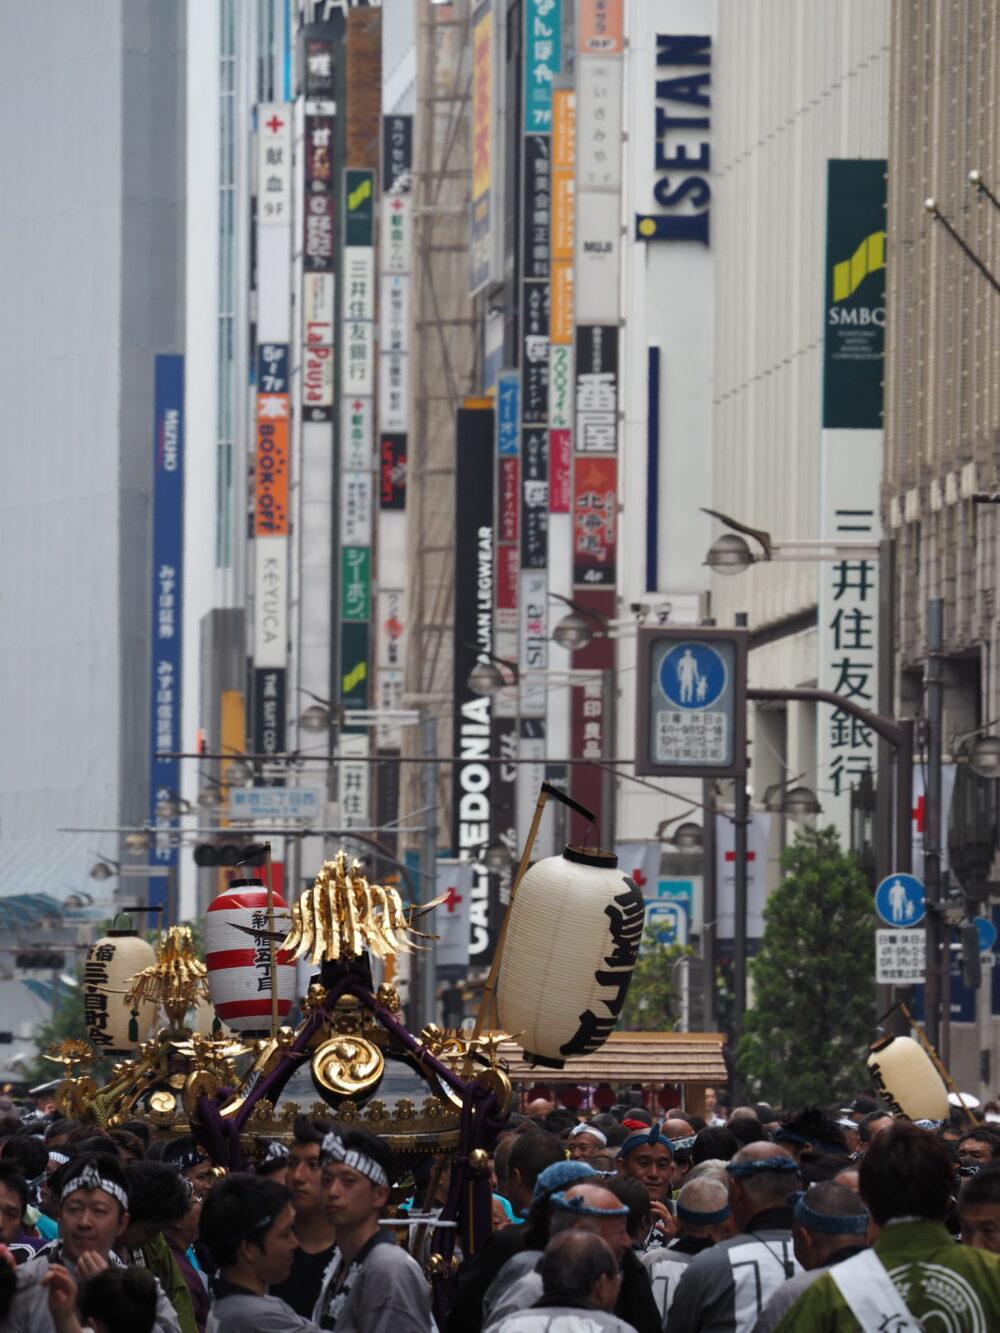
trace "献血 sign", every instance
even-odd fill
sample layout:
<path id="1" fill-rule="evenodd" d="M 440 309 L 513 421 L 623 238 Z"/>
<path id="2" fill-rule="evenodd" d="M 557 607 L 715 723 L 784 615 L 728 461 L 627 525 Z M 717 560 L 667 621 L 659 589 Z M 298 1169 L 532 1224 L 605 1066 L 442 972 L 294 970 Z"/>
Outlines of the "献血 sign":
<path id="1" fill-rule="evenodd" d="M 745 772 L 746 684 L 746 630 L 709 629 L 700 627 L 662 627 L 640 630 L 638 641 L 637 734 L 634 771 L 640 775 L 683 776 L 732 776 Z"/>
<path id="2" fill-rule="evenodd" d="M 876 984 L 907 985 L 922 983 L 925 979 L 926 949 L 925 930 L 919 929 L 876 929 Z"/>

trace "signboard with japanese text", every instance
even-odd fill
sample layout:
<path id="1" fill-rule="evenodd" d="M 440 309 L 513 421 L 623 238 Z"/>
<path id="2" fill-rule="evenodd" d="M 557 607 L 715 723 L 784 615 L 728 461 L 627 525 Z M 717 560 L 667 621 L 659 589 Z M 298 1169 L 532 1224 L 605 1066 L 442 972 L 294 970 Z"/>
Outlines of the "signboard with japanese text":
<path id="1" fill-rule="evenodd" d="M 344 550 L 356 547 L 370 547 L 372 542 L 373 498 L 372 471 L 341 472 L 340 491 L 340 508 L 341 524 L 340 539 Z"/>
<path id="2" fill-rule="evenodd" d="M 408 367 L 410 278 L 408 274 L 383 274 L 380 295 L 381 358 L 379 392 L 380 425 L 383 430 L 405 432 L 408 428 Z"/>
<path id="3" fill-rule="evenodd" d="M 342 732 L 338 743 L 339 757 L 337 766 L 340 813 L 340 822 L 345 831 L 354 828 L 362 830 L 370 826 L 371 776 L 371 766 L 368 760 L 370 744 L 367 732 L 348 732 Z"/>
<path id="4" fill-rule="evenodd" d="M 587 191 L 601 189 L 620 190 L 622 181 L 622 61 L 620 57 L 601 59 L 589 57 L 579 61 L 578 86 L 579 124 L 587 130 L 578 137 L 577 182 L 579 189 Z"/>
<path id="5" fill-rule="evenodd" d="M 167 833 L 177 827 L 177 820 L 156 815 L 156 806 L 161 800 L 174 799 L 181 786 L 180 761 L 175 757 L 158 757 L 158 753 L 181 751 L 184 507 L 185 440 L 184 431 L 184 358 L 180 355 L 156 355 L 154 362 L 152 457 L 153 465 L 151 670 L 149 704 L 150 730 L 149 784 L 149 814 L 151 825 L 166 832 L 157 838 L 149 862 L 161 869 L 177 864 L 177 851 Z M 166 885 L 162 875 L 148 878 L 147 902 L 166 906 Z"/>
<path id="6" fill-rule="evenodd" d="M 743 774 L 746 766 L 746 675 L 747 631 L 664 626 L 639 630 L 635 770 L 638 775 L 723 777 Z"/>
<path id="7" fill-rule="evenodd" d="M 571 430 L 564 428 L 549 430 L 549 511 L 553 514 L 567 514 L 571 512 L 572 498 L 572 481 L 573 463 Z"/>
<path id="8" fill-rule="evenodd" d="M 488 0 L 474 12 L 472 32 L 473 55 L 472 90 L 472 190 L 470 210 L 470 238 L 471 260 L 469 295 L 475 295 L 489 282 L 493 265 L 493 214 L 491 190 L 493 171 L 494 119 L 494 16 L 491 4 Z"/>
<path id="9" fill-rule="evenodd" d="M 345 394 L 341 400 L 341 427 L 340 440 L 341 466 L 346 470 L 372 469 L 374 452 L 373 431 L 373 405 L 371 397 L 358 395 L 350 396 Z"/>
<path id="10" fill-rule="evenodd" d="M 291 219 L 292 142 L 292 118 L 290 105 L 279 103 L 262 103 L 257 105 L 257 225 L 262 226 L 289 226 Z"/>
<path id="11" fill-rule="evenodd" d="M 616 563 L 617 495 L 617 457 L 577 455 L 574 463 L 572 516 L 573 538 L 573 584 L 600 584 L 614 586 Z"/>
<path id="12" fill-rule="evenodd" d="M 341 547 L 341 615 L 344 620 L 369 621 L 371 613 L 371 549 L 367 546 L 345 546 Z"/>
<path id="13" fill-rule="evenodd" d="M 333 116 L 308 115 L 305 121 L 304 146 L 304 170 L 306 191 L 313 193 L 324 193 L 332 190 L 333 180 L 333 162 L 335 121 Z"/>
<path id="14" fill-rule="evenodd" d="M 257 348 L 257 385 L 256 442 L 254 472 L 254 535 L 287 536 L 289 519 L 288 506 L 290 457 L 289 448 L 290 401 L 288 390 L 288 349 L 286 345 L 267 343 Z"/>
<path id="15" fill-rule="evenodd" d="M 747 828 L 746 873 L 747 895 L 747 933 L 749 939 L 760 939 L 764 930 L 763 912 L 767 897 L 768 870 L 767 861 L 772 815 L 755 811 L 750 817 Z M 735 825 L 732 817 L 723 812 L 714 814 L 715 826 L 717 907 L 716 939 L 733 940 L 735 933 L 736 850 Z"/>
<path id="16" fill-rule="evenodd" d="M 562 0 L 525 0 L 524 49 L 524 125 L 526 133 L 549 133 L 552 122 L 552 85 L 554 76 L 560 70 L 562 34 Z"/>
<path id="17" fill-rule="evenodd" d="M 521 563 L 523 569 L 546 569 L 548 557 L 548 432 L 543 428 L 526 428 L 522 435 L 522 452 Z"/>
<path id="18" fill-rule="evenodd" d="M 306 195 L 303 207 L 303 263 L 305 271 L 317 271 L 332 272 L 334 267 L 334 224 L 333 199 L 330 194 L 310 194 Z"/>
<path id="19" fill-rule="evenodd" d="M 236 821 L 262 819 L 280 821 L 288 819 L 314 822 L 322 816 L 325 794 L 320 788 L 306 787 L 234 787 L 229 788 L 229 818 Z"/>
<path id="20" fill-rule="evenodd" d="M 516 455 L 519 451 L 520 378 L 517 371 L 506 370 L 500 373 L 497 398 L 498 407 L 497 436 L 497 450 L 500 455 Z"/>
<path id="21" fill-rule="evenodd" d="M 305 43 L 304 66 L 304 80 L 306 96 L 311 99 L 326 100 L 334 99 L 335 85 L 334 43 L 326 39 L 310 38 Z"/>
<path id="22" fill-rule="evenodd" d="M 926 935 L 924 929 L 876 929 L 876 984 L 903 986 L 923 983 L 925 977 L 926 965 Z"/>
<path id="23" fill-rule="evenodd" d="M 615 453 L 617 447 L 618 380 L 618 328 L 610 325 L 579 325 L 576 331 L 575 379 L 576 384 L 575 446 L 578 453 Z"/>
<path id="24" fill-rule="evenodd" d="M 577 15 L 577 37 L 578 53 L 582 55 L 620 55 L 624 48 L 623 19 L 624 0 L 579 0 Z"/>
<path id="25" fill-rule="evenodd" d="M 563 345 L 552 342 L 550 347 L 549 402 L 549 428 L 572 431 L 574 400 L 573 357 L 572 345 Z"/>
<path id="26" fill-rule="evenodd" d="M 383 433 L 380 438 L 379 477 L 379 506 L 381 510 L 406 510 L 406 500 L 407 437 L 403 434 Z"/>

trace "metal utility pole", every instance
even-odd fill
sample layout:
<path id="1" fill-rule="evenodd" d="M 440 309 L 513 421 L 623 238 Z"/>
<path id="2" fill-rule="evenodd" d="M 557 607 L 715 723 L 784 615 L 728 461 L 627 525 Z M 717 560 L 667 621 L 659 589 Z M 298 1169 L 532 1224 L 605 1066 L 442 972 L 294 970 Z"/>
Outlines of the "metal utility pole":
<path id="1" fill-rule="evenodd" d="M 436 895 L 437 829 L 438 808 L 437 803 L 438 773 L 437 750 L 437 717 L 430 711 L 425 711 L 421 719 L 422 745 L 424 763 L 421 770 L 422 802 L 424 809 L 424 831 L 422 837 L 420 891 L 420 903 L 428 902 Z M 414 988 L 414 999 L 421 1028 L 424 1024 L 438 1021 L 436 986 L 436 940 L 428 939 L 424 950 L 413 956 L 414 964 L 419 957 L 419 989 Z"/>
<path id="2" fill-rule="evenodd" d="M 738 1046 L 743 1030 L 747 1000 L 748 898 L 748 823 L 749 817 L 748 772 L 734 778 L 734 955 L 733 978 L 734 993 L 732 1033 L 734 1047 Z M 738 1103 L 741 1099 L 742 1091 L 738 1061 L 734 1061 L 732 1077 L 730 1081 L 732 1098 Z M 746 628 L 748 619 L 745 611 L 735 615 L 736 628 Z"/>
<path id="3" fill-rule="evenodd" d="M 718 903 L 716 853 L 716 815 L 714 806 L 715 784 L 713 778 L 702 781 L 702 802 L 705 812 L 703 827 L 703 911 L 702 932 L 704 1031 L 717 1031 L 718 1015 L 716 995 L 717 929 Z"/>
<path id="4" fill-rule="evenodd" d="M 938 597 L 927 600 L 927 654 L 924 680 L 927 711 L 927 765 L 924 818 L 924 883 L 927 912 L 926 937 L 925 1028 L 930 1044 L 939 1049 L 942 1019 L 942 996 L 946 989 L 943 975 L 950 966 L 950 954 L 947 946 L 949 933 L 942 916 L 941 853 L 942 794 L 943 652 L 943 600 Z"/>

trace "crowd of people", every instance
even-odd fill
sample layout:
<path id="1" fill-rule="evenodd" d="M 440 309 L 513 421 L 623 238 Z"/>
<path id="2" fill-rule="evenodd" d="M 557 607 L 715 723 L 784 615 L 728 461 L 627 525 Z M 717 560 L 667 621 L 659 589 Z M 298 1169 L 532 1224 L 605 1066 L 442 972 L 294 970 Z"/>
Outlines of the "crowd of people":
<path id="1" fill-rule="evenodd" d="M 459 1264 L 448 1316 L 435 1322 L 424 1264 L 427 1231 L 412 1219 L 432 1215 L 447 1193 L 448 1163 L 429 1158 L 422 1169 L 401 1177 L 385 1142 L 363 1129 L 308 1115 L 296 1119 L 290 1143 L 262 1142 L 255 1171 L 228 1174 L 214 1167 L 191 1134 L 157 1136 L 141 1118 L 108 1131 L 0 1101 L 0 1333 L 314 1333 L 814 1333 L 853 1331 L 984 1333 L 1000 1329 L 1000 1117 L 956 1111 L 944 1124 L 911 1123 L 861 1095 L 850 1106 L 779 1111 L 763 1103 L 721 1113 L 712 1096 L 704 1117 L 673 1109 L 663 1119 L 636 1103 L 588 1116 L 547 1102 L 510 1117 L 493 1149 L 494 1227 L 489 1242 Z"/>

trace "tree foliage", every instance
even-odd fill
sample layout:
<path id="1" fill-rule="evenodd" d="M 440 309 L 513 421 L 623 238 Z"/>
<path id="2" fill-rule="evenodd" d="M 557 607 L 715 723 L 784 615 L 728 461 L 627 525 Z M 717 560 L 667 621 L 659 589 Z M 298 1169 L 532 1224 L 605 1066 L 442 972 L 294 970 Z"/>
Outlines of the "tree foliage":
<path id="1" fill-rule="evenodd" d="M 742 1073 L 749 1086 L 776 1105 L 795 1108 L 809 1103 L 828 1104 L 851 1095 L 868 1081 L 865 1062 L 872 1027 L 875 997 L 874 922 L 870 889 L 851 855 L 842 850 L 835 827 L 803 829 L 782 855 L 783 877 L 764 909 L 765 928 L 760 948 L 749 968 L 754 1001 L 747 1013 L 737 1055 Z"/>
<path id="2" fill-rule="evenodd" d="M 75 987 L 62 987 L 51 1018 L 40 1027 L 34 1035 L 36 1054 L 24 1070 L 24 1077 L 32 1084 L 44 1082 L 63 1075 L 65 1066 L 44 1056 L 50 1046 L 66 1037 L 86 1039 L 87 1033 L 84 1008 L 84 967 L 82 963 L 75 973 L 77 983 Z M 87 1071 L 100 1087 L 109 1080 L 112 1066 L 118 1057 L 99 1053 Z M 191 929 L 197 954 L 204 959 L 204 917 L 182 922 Z M 155 947 L 158 939 L 156 930 L 150 930 L 146 932 L 146 939 Z M 104 934 L 111 923 L 105 923 L 95 932 L 95 939 Z"/>
<path id="3" fill-rule="evenodd" d="M 642 1031 L 664 1031 L 672 1029 L 682 1014 L 682 999 L 678 983 L 678 963 L 693 953 L 689 947 L 675 943 L 665 944 L 653 928 L 648 927 L 644 933 L 639 955 L 619 1022 L 621 1030 Z"/>

